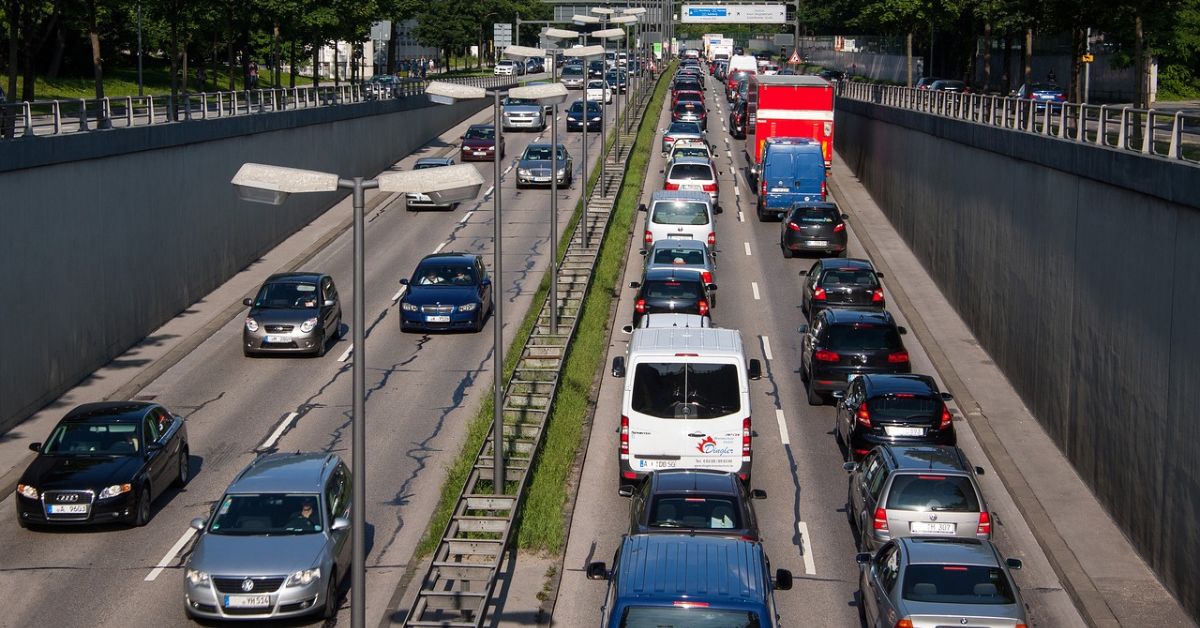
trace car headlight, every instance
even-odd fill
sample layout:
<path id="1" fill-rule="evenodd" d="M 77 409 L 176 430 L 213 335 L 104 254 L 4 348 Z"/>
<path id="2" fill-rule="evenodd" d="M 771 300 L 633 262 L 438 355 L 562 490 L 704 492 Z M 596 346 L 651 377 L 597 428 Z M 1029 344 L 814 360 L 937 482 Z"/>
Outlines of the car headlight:
<path id="1" fill-rule="evenodd" d="M 118 484 L 109 486 L 103 489 L 98 495 L 98 499 L 105 499 L 115 497 L 128 492 L 132 491 L 132 485 L 128 483 L 123 484 Z"/>
<path id="2" fill-rule="evenodd" d="M 565 168 L 560 168 L 557 172 L 557 176 L 560 177 L 565 176 Z"/>
<path id="3" fill-rule="evenodd" d="M 531 176 L 531 171 L 527 169 L 521 168 L 518 169 L 518 174 L 521 176 Z"/>
<path id="4" fill-rule="evenodd" d="M 314 567 L 314 568 L 298 571 L 292 574 L 286 582 L 285 586 L 291 587 L 308 585 L 320 578 L 320 567 Z"/>
<path id="5" fill-rule="evenodd" d="M 459 306 L 459 312 L 470 312 L 475 311 L 477 307 L 477 303 L 470 303 Z"/>
<path id="6" fill-rule="evenodd" d="M 39 495 L 38 490 L 34 487 L 30 485 L 18 484 L 17 489 L 18 494 L 30 499 L 38 499 Z"/>
<path id="7" fill-rule="evenodd" d="M 591 121 L 596 122 L 600 121 L 601 119 L 601 117 L 600 116 L 596 116 L 591 119 Z"/>
<path id="8" fill-rule="evenodd" d="M 402 310 L 410 312 L 414 312 L 418 311 L 418 307 L 414 304 L 407 302 L 402 302 L 401 305 Z"/>
<path id="9" fill-rule="evenodd" d="M 209 576 L 206 572 L 190 568 L 186 569 L 186 578 L 192 586 L 200 586 L 209 582 Z"/>
<path id="10" fill-rule="evenodd" d="M 312 331 L 315 327 L 317 323 L 317 318 L 310 318 L 302 323 L 299 330 L 303 333 L 307 333 Z"/>
<path id="11" fill-rule="evenodd" d="M 247 331 L 254 332 L 258 331 L 260 325 L 253 318 L 247 317 L 245 320 L 245 326 Z"/>

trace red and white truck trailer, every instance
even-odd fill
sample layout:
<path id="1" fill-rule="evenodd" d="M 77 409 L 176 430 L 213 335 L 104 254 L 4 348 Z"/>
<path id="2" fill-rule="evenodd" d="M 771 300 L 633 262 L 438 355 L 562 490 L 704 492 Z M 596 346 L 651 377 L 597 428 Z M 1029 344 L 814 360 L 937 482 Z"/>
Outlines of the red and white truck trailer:
<path id="1" fill-rule="evenodd" d="M 834 86 L 819 76 L 797 75 L 751 75 L 748 87 L 748 117 L 752 122 L 752 141 L 748 139 L 746 149 L 751 166 L 751 177 L 755 182 L 762 166 L 763 146 L 768 138 L 788 137 L 807 138 L 820 143 L 827 168 L 832 164 Z"/>

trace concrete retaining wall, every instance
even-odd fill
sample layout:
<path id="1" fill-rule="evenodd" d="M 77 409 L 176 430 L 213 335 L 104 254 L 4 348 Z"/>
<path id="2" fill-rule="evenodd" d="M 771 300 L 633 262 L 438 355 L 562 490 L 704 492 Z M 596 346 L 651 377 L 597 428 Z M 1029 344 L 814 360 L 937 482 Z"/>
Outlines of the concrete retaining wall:
<path id="1" fill-rule="evenodd" d="M 1200 307 L 1200 170 L 1194 166 L 848 100 L 838 100 L 836 148 L 858 176 L 1042 424 L 1155 571 L 1194 617 L 1200 614 L 1200 504 L 1200 458 L 1194 451 L 1200 439 L 1200 327 L 1194 319 Z"/>
<path id="2" fill-rule="evenodd" d="M 433 107 L 422 97 L 341 106 L 9 142 L 0 156 L 0 266 L 7 269 L 6 304 L 0 308 L 0 327 L 6 335 L 0 359 L 0 434 L 139 341 L 321 213 L 345 194 L 341 193 L 297 195 L 283 208 L 239 202 L 229 181 L 243 162 L 252 161 L 334 172 L 347 176 L 372 176 L 488 104 L 483 101 Z"/>

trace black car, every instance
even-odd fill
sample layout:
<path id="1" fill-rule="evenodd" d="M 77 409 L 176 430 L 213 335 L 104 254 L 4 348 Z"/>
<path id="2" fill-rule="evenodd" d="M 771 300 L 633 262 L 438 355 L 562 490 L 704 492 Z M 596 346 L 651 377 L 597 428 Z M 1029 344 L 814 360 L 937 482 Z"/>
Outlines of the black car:
<path id="1" fill-rule="evenodd" d="M 573 103 L 567 112 L 566 117 L 566 131 L 583 131 L 584 106 L 582 100 L 578 100 Z M 602 120 L 603 110 L 602 103 L 595 101 L 587 101 L 587 117 L 588 115 L 587 128 L 590 131 L 599 131 L 602 127 Z"/>
<path id="2" fill-rule="evenodd" d="M 600 60 L 593 60 L 588 65 L 588 78 L 603 78 L 606 71 L 606 65 L 604 61 Z"/>
<path id="3" fill-rule="evenodd" d="M 818 76 L 832 82 L 844 80 L 846 76 L 844 72 L 837 70 L 826 69 L 819 72 Z"/>
<path id="4" fill-rule="evenodd" d="M 442 252 L 425 256 L 418 264 L 411 278 L 398 281 L 407 288 L 399 302 L 401 331 L 465 329 L 476 332 L 481 331 L 493 308 L 492 282 L 480 256 L 468 253 Z"/>
<path id="5" fill-rule="evenodd" d="M 876 446 L 884 444 L 903 444 L 956 445 L 956 436 L 951 414 L 945 402 L 953 399 L 949 393 L 940 392 L 932 377 L 916 374 L 868 374 L 853 379 L 845 391 L 834 391 L 833 396 L 838 399 L 835 423 L 835 436 L 840 445 L 845 446 L 847 460 L 858 461 Z"/>
<path id="6" fill-rule="evenodd" d="M 672 91 L 697 91 L 702 92 L 706 89 L 703 84 L 699 79 L 695 79 L 691 77 L 680 77 L 675 80 L 672 85 Z"/>
<path id="7" fill-rule="evenodd" d="M 831 307 L 882 310 L 885 306 L 884 294 L 879 280 L 883 278 L 883 274 L 876 272 L 870 261 L 856 258 L 818 260 L 810 269 L 800 271 L 799 275 L 805 278 L 801 291 L 801 310 L 810 321 L 820 309 Z"/>
<path id="8" fill-rule="evenodd" d="M 329 341 L 340 337 L 342 316 L 338 292 L 331 276 L 322 273 L 294 272 L 274 274 L 268 277 L 254 298 L 243 299 L 243 304 L 250 307 L 243 325 L 243 354 L 249 356 L 270 353 L 301 353 L 319 357 L 325 354 Z"/>
<path id="9" fill-rule="evenodd" d="M 710 305 L 710 293 L 717 289 L 717 285 L 703 283 L 701 275 L 695 271 L 668 269 L 648 269 L 641 282 L 631 282 L 630 287 L 638 290 L 635 301 L 635 309 L 633 317 L 633 327 L 637 327 L 642 316 L 647 313 L 673 313 L 709 315 Z"/>
<path id="10" fill-rule="evenodd" d="M 144 526 L 151 518 L 152 502 L 171 486 L 184 486 L 190 477 L 188 438 L 185 421 L 157 403 L 134 401 L 85 403 L 75 408 L 60 420 L 44 443 L 32 443 L 29 448 L 38 454 L 20 478 L 16 492 L 17 522 L 23 527 L 46 525 L 83 525 L 121 522 L 136 526 Z"/>
<path id="11" fill-rule="evenodd" d="M 844 389 L 852 376 L 874 373 L 909 373 L 911 369 L 909 356 L 901 339 L 906 330 L 898 326 L 889 312 L 883 311 L 877 312 L 837 308 L 829 308 L 820 311 L 812 320 L 812 325 L 803 325 L 798 329 L 803 336 L 801 346 L 801 379 L 806 385 L 809 405 L 823 405 L 827 394 Z"/>
<path id="12" fill-rule="evenodd" d="M 760 489 L 748 490 L 735 473 L 710 470 L 670 469 L 651 472 L 639 486 L 621 485 L 620 493 L 631 498 L 629 534 L 658 532 L 734 536 L 756 541 L 760 540 L 760 532 L 751 500 L 766 498 L 766 493 Z"/>
<path id="13" fill-rule="evenodd" d="M 843 258 L 846 254 L 848 240 L 845 221 L 849 216 L 840 212 L 838 206 L 831 202 L 801 202 L 794 204 L 781 221 L 780 246 L 784 258 L 791 258 L 800 253 L 815 252 L 819 254 L 834 254 Z"/>
<path id="14" fill-rule="evenodd" d="M 740 102 L 735 106 L 731 107 L 729 115 L 729 132 L 734 139 L 745 139 L 747 134 L 747 128 L 748 106 L 746 102 Z"/>

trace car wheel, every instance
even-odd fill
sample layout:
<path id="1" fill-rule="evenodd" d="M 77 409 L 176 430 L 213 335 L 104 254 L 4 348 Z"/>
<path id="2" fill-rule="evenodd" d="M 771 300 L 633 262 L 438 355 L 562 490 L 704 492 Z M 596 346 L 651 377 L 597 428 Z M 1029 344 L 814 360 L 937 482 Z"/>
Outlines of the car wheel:
<path id="1" fill-rule="evenodd" d="M 806 386 L 807 398 L 809 405 L 816 406 L 824 405 L 824 397 L 819 393 L 814 391 L 814 386 L 812 380 L 811 373 Z"/>
<path id="2" fill-rule="evenodd" d="M 341 340 L 343 336 L 342 323 L 340 316 L 334 329 L 332 338 L 336 341 Z"/>
<path id="3" fill-rule="evenodd" d="M 133 527 L 142 527 L 148 524 L 151 514 L 151 494 L 148 486 L 143 486 L 139 491 L 132 522 Z"/>
<path id="4" fill-rule="evenodd" d="M 337 574 L 336 564 L 331 570 L 330 578 L 326 590 L 325 602 L 322 611 L 322 617 L 327 620 L 336 618 L 338 610 L 338 604 L 337 595 L 338 591 Z"/>
<path id="5" fill-rule="evenodd" d="M 795 257 L 795 253 L 781 241 L 780 246 L 782 254 L 785 259 L 790 259 Z"/>
<path id="6" fill-rule="evenodd" d="M 327 338 L 323 332 L 319 338 L 317 347 L 314 352 L 315 357 L 319 358 L 325 356 L 327 349 Z"/>
<path id="7" fill-rule="evenodd" d="M 190 478 L 190 464 L 189 453 L 186 447 L 181 452 L 179 457 L 177 478 L 174 485 L 179 488 L 185 487 Z"/>

